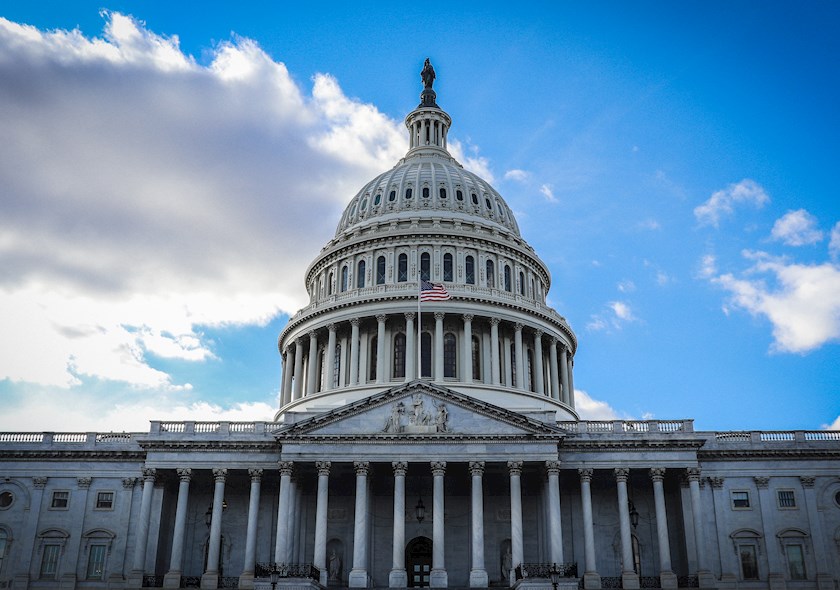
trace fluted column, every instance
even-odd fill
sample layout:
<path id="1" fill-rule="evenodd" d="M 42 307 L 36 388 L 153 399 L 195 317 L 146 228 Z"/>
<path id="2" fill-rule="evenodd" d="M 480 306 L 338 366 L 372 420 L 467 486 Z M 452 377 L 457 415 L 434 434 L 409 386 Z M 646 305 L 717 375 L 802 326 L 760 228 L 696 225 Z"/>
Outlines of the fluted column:
<path id="1" fill-rule="evenodd" d="M 549 360 L 551 395 L 553 399 L 560 401 L 562 400 L 562 394 L 560 388 L 560 383 L 558 373 L 557 338 L 553 337 L 552 336 L 549 351 Z"/>
<path id="2" fill-rule="evenodd" d="M 313 330 L 309 332 L 309 346 L 307 384 L 306 391 L 307 395 L 311 395 L 317 391 L 317 376 L 319 363 L 318 362 L 318 338 L 317 331 Z"/>
<path id="3" fill-rule="evenodd" d="M 444 498 L 444 478 L 446 463 L 441 461 L 432 461 L 431 466 L 433 477 L 433 544 L 432 567 L 430 575 L 430 588 L 448 588 L 448 575 L 445 568 L 444 557 L 445 553 L 444 548 L 444 521 L 445 517 Z"/>
<path id="4" fill-rule="evenodd" d="M 661 588 L 677 588 L 677 579 L 672 570 L 666 508 L 665 504 L 664 485 L 665 468 L 658 467 L 650 469 L 650 475 L 653 485 L 659 551 L 660 573 Z"/>
<path id="5" fill-rule="evenodd" d="M 543 368 L 543 355 L 542 342 L 543 330 L 536 330 L 534 337 L 534 360 L 535 364 L 534 371 L 536 394 L 545 395 L 545 390 Z"/>
<path id="6" fill-rule="evenodd" d="M 279 461 L 280 481 L 280 485 L 278 505 L 278 515 L 275 550 L 274 561 L 278 564 L 287 563 L 289 560 L 288 541 L 290 528 L 288 516 L 289 512 L 289 507 L 291 500 L 291 479 L 294 469 L 294 463 L 290 461 Z"/>
<path id="7" fill-rule="evenodd" d="M 435 326 L 435 343 L 433 359 L 434 357 L 434 381 L 443 381 L 444 377 L 443 330 L 443 322 L 445 315 L 443 312 L 434 312 Z"/>
<path id="8" fill-rule="evenodd" d="M 143 488 L 141 500 L 141 506 L 136 539 L 135 552 L 133 566 L 133 573 L 137 573 L 141 575 L 145 572 L 145 564 L 146 552 L 150 522 L 151 506 L 152 497 L 156 474 L 156 470 L 152 468 L 142 468 L 143 484 Z"/>
<path id="9" fill-rule="evenodd" d="M 524 368 L 523 347 L 522 334 L 523 324 L 517 322 L 514 327 L 515 331 L 514 335 L 515 339 L 514 342 L 516 365 L 516 371 L 515 375 L 516 383 L 516 388 L 522 390 L 526 389 L 524 376 L 525 374 Z"/>
<path id="10" fill-rule="evenodd" d="M 514 569 L 522 563 L 524 559 L 521 493 L 521 479 L 522 461 L 509 461 L 507 464 L 510 476 L 511 527 L 511 534 L 512 568 Z M 511 587 L 516 579 L 512 572 L 507 572 Z"/>
<path id="11" fill-rule="evenodd" d="M 293 382 L 292 401 L 300 399 L 302 397 L 304 376 L 303 373 L 303 343 L 302 339 L 297 339 L 295 342 L 295 356 Z"/>
<path id="12" fill-rule="evenodd" d="M 358 385 L 359 381 L 359 332 L 360 318 L 352 318 L 350 321 L 351 326 L 350 359 L 350 386 Z"/>
<path id="13" fill-rule="evenodd" d="M 368 461 L 355 461 L 354 465 L 356 476 L 356 490 L 354 524 L 353 566 L 349 576 L 349 587 L 364 588 L 368 586 L 367 558 L 367 477 L 370 465 Z"/>
<path id="14" fill-rule="evenodd" d="M 707 568 L 706 555 L 706 542 L 704 534 L 699 482 L 701 472 L 700 468 L 687 468 L 686 473 L 689 485 L 694 530 L 696 553 L 698 578 L 706 578 L 710 575 Z"/>
<path id="15" fill-rule="evenodd" d="M 615 468 L 614 472 L 617 484 L 617 492 L 619 516 L 622 563 L 622 587 L 626 589 L 630 588 L 639 589 L 639 578 L 634 569 L 634 563 L 632 547 L 631 528 L 629 512 L 629 501 L 627 485 L 629 474 L 629 468 Z"/>
<path id="16" fill-rule="evenodd" d="M 491 333 L 490 337 L 491 341 L 491 373 L 492 383 L 495 385 L 501 385 L 500 376 L 501 374 L 500 369 L 499 338 L 498 327 L 500 322 L 500 318 L 492 317 L 490 319 Z"/>
<path id="17" fill-rule="evenodd" d="M 405 548 L 405 479 L 408 463 L 396 460 L 392 465 L 394 476 L 393 532 L 392 557 L 392 568 L 389 575 L 389 588 L 405 588 L 407 584 L 407 577 L 404 554 Z"/>
<path id="18" fill-rule="evenodd" d="M 591 495 L 591 479 L 593 475 L 593 470 L 587 468 L 577 469 L 580 476 L 581 486 L 581 509 L 583 521 L 584 545 L 585 570 L 584 575 L 584 588 L 589 589 L 600 588 L 601 584 L 599 575 L 596 569 L 596 557 L 595 552 L 594 529 Z"/>
<path id="19" fill-rule="evenodd" d="M 327 541 L 328 493 L 331 461 L 316 461 L 316 467 L 318 474 L 318 484 L 317 491 L 313 564 L 320 570 L 320 584 L 326 587 L 328 580 L 326 545 Z"/>
<path id="20" fill-rule="evenodd" d="M 405 319 L 406 348 L 405 369 L 405 381 L 408 382 L 417 378 L 417 372 L 416 368 L 417 358 L 417 338 L 414 329 L 414 324 L 415 312 L 404 313 Z"/>
<path id="21" fill-rule="evenodd" d="M 294 363 L 292 350 L 289 348 L 283 353 L 282 360 L 282 382 L 281 405 L 285 405 L 291 401 L 292 371 L 293 363 Z"/>
<path id="22" fill-rule="evenodd" d="M 569 404 L 571 399 L 569 388 L 568 354 L 565 345 L 561 345 L 561 354 L 560 363 L 562 386 L 561 399 L 564 403 Z"/>
<path id="23" fill-rule="evenodd" d="M 573 405 L 574 395 L 574 358 L 570 356 L 568 360 L 568 397 L 567 402 L 570 406 Z"/>
<path id="24" fill-rule="evenodd" d="M 472 325 L 473 315 L 469 314 L 463 315 L 464 329 L 463 347 L 461 377 L 461 381 L 465 383 L 473 383 L 472 358 Z"/>
<path id="25" fill-rule="evenodd" d="M 170 568 L 164 578 L 164 588 L 179 588 L 183 564 L 183 550 L 190 482 L 192 470 L 188 468 L 178 468 L 176 471 L 179 478 L 179 487 L 176 508 L 172 546 L 170 560 Z"/>
<path id="26" fill-rule="evenodd" d="M 337 326 L 334 324 L 328 324 L 328 340 L 324 370 L 323 382 L 325 392 L 335 388 L 334 376 L 335 358 L 336 348 Z"/>
<path id="27" fill-rule="evenodd" d="M 217 588 L 218 584 L 221 541 L 222 515 L 223 509 L 225 483 L 228 469 L 223 468 L 216 468 L 212 470 L 214 481 L 214 490 L 210 531 L 208 545 L 207 566 L 201 581 L 202 588 Z"/>
<path id="28" fill-rule="evenodd" d="M 386 364 L 386 359 L 385 352 L 386 348 L 385 343 L 386 325 L 387 315 L 383 314 L 377 314 L 376 319 L 378 324 L 377 331 L 377 348 L 376 371 L 376 383 L 384 383 L 386 380 L 385 370 Z"/>
<path id="29" fill-rule="evenodd" d="M 482 481 L 485 465 L 484 461 L 470 461 L 469 468 L 472 480 L 471 493 L 471 505 L 472 529 L 471 533 L 472 541 L 472 564 L 469 583 L 471 588 L 488 588 L 488 576 L 485 565 L 484 546 L 483 485 Z"/>
<path id="30" fill-rule="evenodd" d="M 549 518 L 550 540 L 550 559 L 552 563 L 564 563 L 561 511 L 559 481 L 560 465 L 560 461 L 548 460 L 545 464 L 548 481 Z"/>
<path id="31" fill-rule="evenodd" d="M 240 575 L 239 588 L 253 588 L 256 560 L 256 547 L 258 523 L 260 497 L 261 495 L 261 481 L 263 473 L 263 469 L 255 468 L 250 468 L 248 471 L 251 483 L 249 499 L 244 561 L 242 574 Z"/>

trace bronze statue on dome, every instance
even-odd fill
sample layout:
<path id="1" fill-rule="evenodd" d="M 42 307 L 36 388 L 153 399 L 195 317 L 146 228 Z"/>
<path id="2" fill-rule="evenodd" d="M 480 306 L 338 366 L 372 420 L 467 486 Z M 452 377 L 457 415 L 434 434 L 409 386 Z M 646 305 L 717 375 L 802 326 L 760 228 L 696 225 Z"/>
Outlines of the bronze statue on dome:
<path id="1" fill-rule="evenodd" d="M 424 84 L 424 88 L 431 89 L 433 85 L 434 81 L 436 77 L 435 71 L 433 67 L 430 62 L 430 58 L 426 58 L 425 61 L 424 66 L 421 72 L 421 78 Z"/>

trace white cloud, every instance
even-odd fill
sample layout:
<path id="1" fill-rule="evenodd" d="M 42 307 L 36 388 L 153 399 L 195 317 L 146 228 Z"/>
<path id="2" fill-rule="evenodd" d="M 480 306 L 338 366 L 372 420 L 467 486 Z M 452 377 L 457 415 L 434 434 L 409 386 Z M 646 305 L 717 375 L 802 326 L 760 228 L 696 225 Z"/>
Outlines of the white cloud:
<path id="1" fill-rule="evenodd" d="M 661 225 L 656 219 L 649 218 L 638 223 L 637 226 L 640 229 L 644 230 L 653 231 L 661 229 Z"/>
<path id="2" fill-rule="evenodd" d="M 625 293 L 636 291 L 636 287 L 633 281 L 629 280 L 625 280 L 617 283 L 617 288 L 620 292 Z"/>
<path id="3" fill-rule="evenodd" d="M 347 98 L 331 76 L 316 75 L 310 95 L 295 82 L 283 64 L 273 60 L 252 41 L 238 38 L 215 47 L 205 67 L 180 50 L 177 37 L 158 36 L 130 17 L 106 11 L 104 38 L 87 38 L 78 30 L 45 32 L 0 18 L 0 176 L 3 180 L 0 219 L 0 329 L 6 336 L 0 344 L 0 378 L 66 387 L 86 376 L 172 391 L 189 389 L 147 363 L 148 355 L 199 362 L 214 357 L 213 346 L 201 333 L 201 326 L 264 324 L 282 312 L 293 312 L 307 301 L 301 278 L 308 263 L 333 233 L 332 224 L 349 198 L 371 177 L 394 164 L 406 151 L 401 126 L 369 105 Z M 487 161 L 477 157 L 465 163 L 481 167 Z"/>
<path id="4" fill-rule="evenodd" d="M 839 416 L 830 424 L 825 424 L 821 427 L 825 430 L 840 430 L 840 416 Z"/>
<path id="5" fill-rule="evenodd" d="M 575 389 L 575 408 L 581 419 L 586 420 L 614 420 L 619 419 L 618 413 L 606 402 L 599 400 L 593 399 L 586 391 Z"/>
<path id="6" fill-rule="evenodd" d="M 729 306 L 743 309 L 753 315 L 766 317 L 772 323 L 774 342 L 772 346 L 773 351 L 806 353 L 829 342 L 840 340 L 840 267 L 829 262 L 809 265 L 796 263 L 761 252 L 744 251 L 743 256 L 753 263 L 740 278 L 731 273 L 717 275 L 712 267 L 706 278 L 730 292 Z"/>
<path id="7" fill-rule="evenodd" d="M 721 217 L 733 215 L 735 205 L 750 204 L 758 209 L 770 201 L 769 197 L 761 186 L 751 179 L 744 179 L 712 194 L 708 200 L 694 209 L 694 214 L 700 225 L 711 225 L 718 228 Z"/>
<path id="8" fill-rule="evenodd" d="M 472 155 L 467 154 L 462 143 L 455 139 L 448 139 L 447 146 L 449 151 L 455 159 L 461 163 L 466 169 L 476 174 L 490 184 L 494 183 L 494 176 L 490 168 L 489 159 L 479 155 L 479 151 L 478 147 L 471 144 L 467 144 Z"/>
<path id="9" fill-rule="evenodd" d="M 618 301 L 611 301 L 606 304 L 605 310 L 597 314 L 593 314 L 586 326 L 589 331 L 596 331 L 619 330 L 627 323 L 637 321 L 630 307 L 626 302 Z"/>
<path id="10" fill-rule="evenodd" d="M 505 180 L 511 180 L 519 182 L 524 182 L 530 177 L 530 173 L 524 170 L 518 169 L 512 169 L 505 172 L 504 177 Z"/>
<path id="11" fill-rule="evenodd" d="M 618 319 L 626 321 L 630 321 L 634 319 L 634 318 L 629 306 L 625 302 L 615 301 L 609 304 L 609 306 L 613 311 Z"/>
<path id="12" fill-rule="evenodd" d="M 775 222 L 771 232 L 771 236 L 774 240 L 781 241 L 785 244 L 791 246 L 800 246 L 814 244 L 823 239 L 823 233 L 817 227 L 818 222 L 816 218 L 803 208 L 795 211 L 789 211 Z"/>
<path id="13" fill-rule="evenodd" d="M 540 187 L 540 192 L 545 198 L 548 202 L 555 203 L 557 202 L 557 199 L 553 193 L 551 185 L 547 184 L 542 184 Z"/>
<path id="14" fill-rule="evenodd" d="M 829 252 L 833 259 L 837 259 L 838 256 L 840 256 L 840 222 L 837 222 L 833 227 L 830 233 Z"/>
<path id="15" fill-rule="evenodd" d="M 710 254 L 706 254 L 701 258 L 699 271 L 698 274 L 701 278 L 712 278 L 717 272 L 716 259 L 714 255 Z"/>

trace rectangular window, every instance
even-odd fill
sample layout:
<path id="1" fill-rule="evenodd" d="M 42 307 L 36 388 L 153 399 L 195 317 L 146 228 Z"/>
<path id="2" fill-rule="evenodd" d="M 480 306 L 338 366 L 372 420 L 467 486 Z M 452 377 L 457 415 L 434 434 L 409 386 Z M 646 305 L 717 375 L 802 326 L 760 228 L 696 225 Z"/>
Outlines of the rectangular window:
<path id="1" fill-rule="evenodd" d="M 756 545 L 739 545 L 738 550 L 742 576 L 743 580 L 757 580 L 758 578 L 757 556 Z"/>
<path id="2" fill-rule="evenodd" d="M 789 571 L 791 580 L 807 580 L 805 568 L 803 545 L 793 544 L 785 546 Z"/>
<path id="3" fill-rule="evenodd" d="M 60 545 L 56 544 L 45 544 L 43 549 L 40 572 L 40 577 L 56 576 L 58 560 L 60 552 Z"/>
<path id="4" fill-rule="evenodd" d="M 52 495 L 51 506 L 49 506 L 53 509 L 67 509 L 69 504 L 69 491 L 54 491 Z"/>
<path id="5" fill-rule="evenodd" d="M 114 493 L 110 491 L 101 491 L 97 493 L 96 502 L 96 509 L 105 510 L 109 510 L 113 508 L 114 497 Z"/>
<path id="6" fill-rule="evenodd" d="M 778 507 L 783 509 L 786 508 L 796 508 L 795 495 L 793 490 L 778 490 L 777 493 L 778 503 Z"/>
<path id="7" fill-rule="evenodd" d="M 734 509 L 748 509 L 752 506 L 750 506 L 749 491 L 731 491 L 732 507 Z"/>
<path id="8" fill-rule="evenodd" d="M 86 577 L 90 580 L 93 579 L 102 579 L 104 574 L 104 570 L 106 551 L 105 545 L 91 545 L 89 552 Z"/>

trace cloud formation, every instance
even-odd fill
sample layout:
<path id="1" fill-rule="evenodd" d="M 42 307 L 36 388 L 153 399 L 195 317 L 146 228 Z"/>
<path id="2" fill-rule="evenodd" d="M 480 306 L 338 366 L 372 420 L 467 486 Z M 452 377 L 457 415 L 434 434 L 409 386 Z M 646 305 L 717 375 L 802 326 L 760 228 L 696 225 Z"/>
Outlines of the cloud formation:
<path id="1" fill-rule="evenodd" d="M 799 246 L 816 244 L 823 239 L 823 233 L 818 228 L 818 222 L 816 218 L 803 208 L 795 211 L 789 211 L 775 222 L 771 231 L 771 238 L 790 246 Z"/>
<path id="2" fill-rule="evenodd" d="M 630 307 L 626 302 L 620 301 L 611 301 L 606 304 L 603 311 L 592 315 L 585 328 L 591 331 L 600 331 L 619 330 L 626 324 L 637 320 Z"/>
<path id="3" fill-rule="evenodd" d="M 694 216 L 700 224 L 718 227 L 722 217 L 732 215 L 736 205 L 751 205 L 759 209 L 771 200 L 761 186 L 751 179 L 744 179 L 737 183 L 731 184 L 727 187 L 712 194 L 709 199 L 694 209 Z"/>

